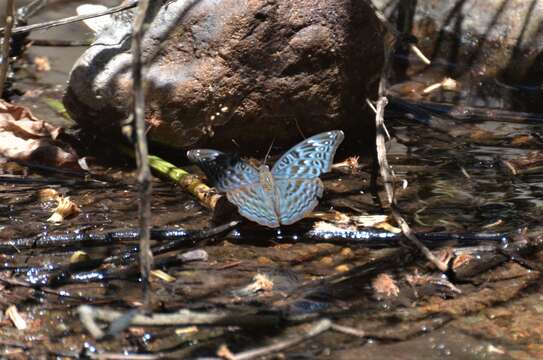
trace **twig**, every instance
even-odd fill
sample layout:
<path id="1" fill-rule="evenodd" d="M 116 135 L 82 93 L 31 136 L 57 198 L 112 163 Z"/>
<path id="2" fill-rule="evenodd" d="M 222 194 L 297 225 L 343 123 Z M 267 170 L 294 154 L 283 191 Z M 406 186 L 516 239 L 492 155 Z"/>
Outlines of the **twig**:
<path id="1" fill-rule="evenodd" d="M 133 8 L 137 6 L 139 2 L 138 0 L 133 0 L 125 4 L 110 8 L 106 10 L 97 12 L 93 14 L 88 14 L 68 17 L 66 18 L 41 23 L 18 27 L 12 30 L 12 34 L 18 34 L 38 30 L 42 30 L 77 22 L 92 18 L 98 17 L 111 14 Z M 0 28 L 0 34 L 2 34 L 7 30 L 7 26 L 3 28 Z"/>
<path id="2" fill-rule="evenodd" d="M 240 313 L 239 311 L 234 313 L 212 313 L 196 312 L 188 310 L 182 310 L 175 313 L 154 313 L 151 315 L 135 314 L 131 319 L 130 325 L 137 326 L 174 326 L 197 325 L 222 326 L 257 327 L 278 327 L 284 319 L 280 313 L 267 313 L 263 314 L 255 313 Z M 111 323 L 119 320 L 125 313 L 118 311 L 94 307 L 87 305 L 83 305 L 78 308 L 80 320 L 92 336 L 99 339 L 106 335 L 96 322 L 98 320 L 104 322 Z"/>
<path id="3" fill-rule="evenodd" d="M 357 337 L 363 338 L 367 336 L 365 332 L 362 330 L 333 323 L 331 327 L 332 330 L 345 334 L 350 335 Z"/>
<path id="4" fill-rule="evenodd" d="M 32 0 L 31 2 L 22 7 L 18 8 L 17 13 L 17 20 L 26 23 L 30 17 L 34 16 L 36 14 L 46 6 L 48 2 L 48 0 Z"/>
<path id="5" fill-rule="evenodd" d="M 387 78 L 390 55 L 388 50 L 385 45 L 385 56 L 383 68 L 379 85 L 379 98 L 377 102 L 375 119 L 376 123 L 376 141 L 377 155 L 381 176 L 383 179 L 384 185 L 392 215 L 397 223 L 399 224 L 403 234 L 410 242 L 418 248 L 421 253 L 441 271 L 445 273 L 448 269 L 447 264 L 443 262 L 433 255 L 429 249 L 421 242 L 417 238 L 407 223 L 403 218 L 397 208 L 394 186 L 394 175 L 389 166 L 386 154 L 385 132 L 384 123 L 384 111 L 388 101 L 386 97 L 386 76 Z"/>
<path id="6" fill-rule="evenodd" d="M 153 170 L 159 174 L 160 174 L 179 184 L 183 189 L 195 196 L 202 205 L 209 209 L 214 210 L 222 197 L 222 196 L 202 182 L 198 176 L 193 175 L 182 169 L 156 156 L 152 155 L 149 158 L 150 165 Z"/>
<path id="7" fill-rule="evenodd" d="M 9 67 L 10 44 L 14 22 L 14 14 L 15 10 L 14 5 L 14 0 L 7 0 L 6 6 L 5 31 L 3 34 L 3 39 L 1 55 L 2 56 L 0 68 L 0 97 L 2 96 L 4 89 L 5 82 L 7 75 Z"/>
<path id="8" fill-rule="evenodd" d="M 375 6 L 371 0 L 368 0 L 367 2 L 374 12 L 377 17 L 385 27 L 397 40 L 402 38 L 402 34 L 391 24 L 383 13 Z M 427 58 L 421 50 L 416 45 L 412 43 L 407 43 L 410 49 L 422 62 L 428 65 L 431 64 L 431 60 Z"/>
<path id="9" fill-rule="evenodd" d="M 98 353 L 91 353 L 85 354 L 88 358 L 92 359 L 103 360 L 153 360 L 165 358 L 169 358 L 167 356 L 160 354 L 137 354 L 127 353 L 129 354 L 121 353 L 100 352 Z"/>
<path id="10" fill-rule="evenodd" d="M 332 322 L 327 319 L 322 319 L 314 324 L 306 333 L 299 336 L 289 336 L 288 338 L 281 340 L 274 344 L 242 352 L 231 356 L 232 360 L 247 360 L 277 352 L 296 345 L 302 342 L 315 337 L 330 329 L 332 326 Z"/>
<path id="11" fill-rule="evenodd" d="M 16 279 L 0 277 L 0 282 L 3 283 L 8 284 L 12 286 L 17 286 L 34 289 L 41 292 L 58 296 L 62 298 L 69 298 L 87 301 L 96 301 L 96 298 L 84 297 L 86 296 L 73 295 L 66 291 L 62 290 L 58 290 L 52 289 L 48 287 L 42 286 L 38 284 L 34 284 Z"/>
<path id="12" fill-rule="evenodd" d="M 132 56 L 132 72 L 134 97 L 133 102 L 134 125 L 136 138 L 136 155 L 138 167 L 139 201 L 140 252 L 140 268 L 143 286 L 144 286 L 144 309 L 149 310 L 150 306 L 149 276 L 152 265 L 152 254 L 150 246 L 151 208 L 151 175 L 148 157 L 148 150 L 145 125 L 145 97 L 143 85 L 142 37 L 143 37 L 145 21 L 148 17 L 149 8 L 149 0 L 141 0 L 138 6 L 137 13 L 134 19 L 131 48 Z"/>

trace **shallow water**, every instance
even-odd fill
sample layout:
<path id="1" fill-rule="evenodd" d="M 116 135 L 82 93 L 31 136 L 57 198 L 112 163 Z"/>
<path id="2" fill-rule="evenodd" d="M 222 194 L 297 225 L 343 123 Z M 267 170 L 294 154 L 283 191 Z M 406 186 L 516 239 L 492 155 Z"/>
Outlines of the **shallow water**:
<path id="1" fill-rule="evenodd" d="M 220 236 L 197 243 L 190 242 L 175 254 L 201 248 L 208 253 L 208 260 L 164 265 L 159 268 L 174 278 L 170 281 L 152 277 L 153 307 L 157 313 L 185 309 L 234 312 L 275 310 L 290 314 L 321 314 L 341 324 L 366 331 L 365 338 L 330 332 L 284 351 L 285 358 L 381 359 L 457 358 L 468 359 L 536 358 L 543 356 L 542 315 L 539 272 L 512 261 L 503 261 L 495 267 L 449 286 L 426 262 L 403 249 L 377 249 L 325 243 L 280 243 L 268 233 L 264 238 L 249 226 L 249 236 L 239 242 L 230 237 Z M 386 121 L 392 136 L 387 155 L 399 180 L 405 180 L 406 187 L 398 191 L 399 208 L 415 230 L 459 233 L 484 231 L 516 234 L 525 229 L 533 233 L 540 227 L 543 171 L 513 176 L 503 166 L 502 160 L 516 160 L 538 147 L 543 122 L 512 123 L 468 118 L 456 123 L 444 118 L 439 129 L 395 115 Z M 40 356 L 79 357 L 82 352 L 160 352 L 172 357 L 214 356 L 219 346 L 226 343 L 232 351 L 241 351 L 308 330 L 306 324 L 244 330 L 236 327 L 198 328 L 171 327 L 153 328 L 133 327 L 106 341 L 96 341 L 83 329 L 75 310 L 77 305 L 86 304 L 122 309 L 137 306 L 141 300 L 141 288 L 137 277 L 122 271 L 105 280 L 55 285 L 35 288 L 2 281 L 2 308 L 15 304 L 29 325 L 27 330 L 16 330 L 9 320 L 2 321 L 0 354 L 34 358 Z M 3 172 L 29 181 L 22 185 L 4 177 L 0 186 L 0 241 L 78 231 L 94 232 L 137 227 L 137 197 L 134 174 L 130 167 L 97 159 L 90 162 L 95 181 L 69 174 L 39 171 L 7 163 L 2 165 Z M 5 270 L 0 272 L 0 279 L 41 282 L 54 266 L 67 265 L 76 250 L 84 250 L 91 259 L 100 259 L 133 246 L 134 241 L 122 241 L 106 246 L 20 250 L 0 255 Z M 176 227 L 199 230 L 213 225 L 211 214 L 189 195 L 166 180 L 153 179 L 153 224 L 157 227 Z M 371 195 L 368 171 L 353 175 L 333 174 L 325 178 L 326 191 L 319 207 L 323 210 L 332 208 L 353 215 L 382 213 Z M 53 70 L 36 80 L 21 80 L 22 87 L 43 90 L 46 95 L 60 100 L 63 84 L 76 54 L 84 49 L 51 49 L 33 48 L 31 54 L 49 55 Z M 75 201 L 83 212 L 57 226 L 46 222 L 55 203 L 37 199 L 38 190 L 51 187 Z M 41 101 L 44 95 L 36 97 L 23 96 L 19 103 L 28 104 L 44 119 L 61 121 L 62 117 Z M 388 296 L 376 290 L 375 278 L 385 272 L 397 282 L 399 296 Z M 258 273 L 266 275 L 274 284 L 271 290 L 250 291 L 247 287 Z M 72 11 L 72 1 L 66 8 L 61 1 L 49 9 L 40 20 Z M 416 285 L 405 276 L 435 275 L 434 279 Z M 88 32 L 77 24 L 70 28 L 73 37 L 79 39 Z M 94 268 L 72 270 L 89 278 Z M 543 258 L 539 251 L 527 257 L 537 263 Z M 469 137 L 478 129 L 487 130 L 485 137 Z M 121 265 L 106 265 L 101 270 L 124 270 Z M 535 140 L 514 142 L 525 135 Z M 163 254 L 155 260 L 167 259 L 173 254 Z M 59 34 L 50 31 L 53 40 Z"/>

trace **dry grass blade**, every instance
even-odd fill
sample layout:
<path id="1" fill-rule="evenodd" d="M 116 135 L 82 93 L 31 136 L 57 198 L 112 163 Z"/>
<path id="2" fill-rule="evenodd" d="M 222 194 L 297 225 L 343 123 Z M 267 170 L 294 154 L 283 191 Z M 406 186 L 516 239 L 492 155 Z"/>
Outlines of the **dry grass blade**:
<path id="1" fill-rule="evenodd" d="M 110 8 L 105 11 L 101 11 L 94 14 L 89 14 L 77 16 L 73 16 L 57 20 L 54 20 L 41 23 L 18 27 L 12 30 L 12 34 L 18 34 L 32 31 L 48 29 L 53 27 L 60 26 L 89 19 L 106 15 L 111 14 L 133 8 L 137 6 L 139 1 L 137 0 L 133 0 L 129 2 L 115 7 Z M 0 33 L 4 34 L 8 31 L 7 26 L 3 28 L 0 28 Z"/>

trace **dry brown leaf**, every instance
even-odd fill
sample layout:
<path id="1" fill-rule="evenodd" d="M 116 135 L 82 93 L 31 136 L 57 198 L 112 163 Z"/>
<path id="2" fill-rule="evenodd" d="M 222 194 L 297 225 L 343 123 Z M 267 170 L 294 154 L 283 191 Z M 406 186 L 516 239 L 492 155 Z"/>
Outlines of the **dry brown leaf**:
<path id="1" fill-rule="evenodd" d="M 43 188 L 45 189 L 40 189 L 38 192 L 38 200 L 42 202 L 56 200 L 59 196 L 59 195 L 58 191 L 52 188 Z"/>
<path id="2" fill-rule="evenodd" d="M 77 162 L 77 155 L 71 150 L 65 150 L 54 142 L 62 131 L 62 128 L 54 126 L 33 116 L 27 108 L 9 103 L 0 99 L 0 155 L 8 158 L 27 161 L 31 160 L 59 166 L 74 166 Z"/>
<path id="3" fill-rule="evenodd" d="M 270 291 L 273 289 L 274 283 L 267 275 L 263 274 L 257 273 L 253 278 L 251 283 L 238 291 L 238 295 L 245 296 L 255 294 L 261 291 Z"/>
<path id="4" fill-rule="evenodd" d="M 374 291 L 378 294 L 386 295 L 388 297 L 393 297 L 391 296 L 397 297 L 400 291 L 394 279 L 390 275 L 385 273 L 380 273 L 377 277 L 373 279 L 372 284 Z"/>
<path id="5" fill-rule="evenodd" d="M 50 63 L 48 58 L 44 56 L 37 56 L 34 60 L 34 65 L 37 72 L 46 72 L 51 70 L 51 68 Z"/>
<path id="6" fill-rule="evenodd" d="M 58 204 L 51 217 L 46 220 L 49 222 L 56 223 L 60 223 L 66 218 L 73 216 L 81 212 L 81 211 L 75 202 L 71 201 L 69 197 L 57 197 Z"/>
<path id="7" fill-rule="evenodd" d="M 359 156 L 351 156 L 342 162 L 336 163 L 332 165 L 332 169 L 334 170 L 343 168 L 348 170 L 351 173 L 355 174 L 359 171 L 361 167 L 359 161 Z"/>
<path id="8" fill-rule="evenodd" d="M 328 221 L 338 224 L 347 224 L 350 222 L 350 218 L 345 214 L 342 213 L 338 211 L 333 210 L 331 211 L 324 212 L 318 211 L 312 212 L 308 215 L 305 217 L 310 218 L 316 218 L 321 220 Z"/>

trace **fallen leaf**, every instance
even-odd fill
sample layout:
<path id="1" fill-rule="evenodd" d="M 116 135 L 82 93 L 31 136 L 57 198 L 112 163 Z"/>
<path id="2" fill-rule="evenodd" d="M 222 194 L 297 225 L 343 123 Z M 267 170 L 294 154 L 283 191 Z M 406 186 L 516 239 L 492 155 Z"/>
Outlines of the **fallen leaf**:
<path id="1" fill-rule="evenodd" d="M 382 273 L 377 276 L 377 277 L 373 279 L 372 284 L 374 291 L 378 294 L 386 295 L 388 297 L 393 297 L 391 296 L 397 297 L 400 291 L 394 279 L 388 274 Z"/>
<path id="2" fill-rule="evenodd" d="M 43 56 L 37 56 L 34 60 L 34 65 L 37 72 L 46 72 L 51 70 L 51 68 L 48 57 Z"/>
<path id="3" fill-rule="evenodd" d="M 55 200 L 59 197 L 59 195 L 58 191 L 52 188 L 43 188 L 45 189 L 40 189 L 38 192 L 38 197 L 39 201 L 43 202 Z"/>
<path id="4" fill-rule="evenodd" d="M 48 222 L 57 223 L 61 223 L 64 219 L 75 215 L 81 212 L 81 211 L 75 202 L 71 201 L 69 197 L 57 197 L 58 204 L 50 218 L 47 219 Z"/>
<path id="5" fill-rule="evenodd" d="M 235 292 L 239 296 L 248 296 L 262 291 L 267 292 L 265 291 L 270 291 L 273 289 L 274 283 L 267 275 L 258 273 L 253 278 L 251 283 L 243 288 Z"/>
<path id="6" fill-rule="evenodd" d="M 66 150 L 62 148 L 56 140 L 63 129 L 52 125 L 33 116 L 27 108 L 9 103 L 0 99 L 0 155 L 12 159 L 27 161 L 31 161 L 30 160 L 57 166 L 73 166 L 77 164 L 77 156 L 74 151 L 70 149 Z"/>

